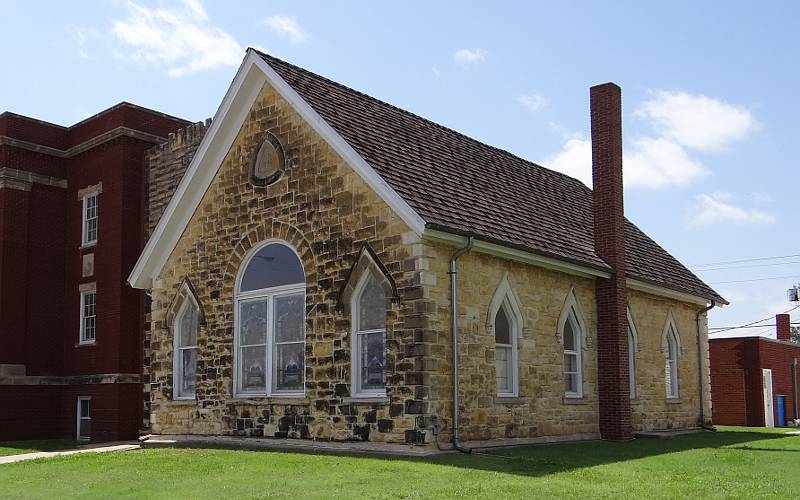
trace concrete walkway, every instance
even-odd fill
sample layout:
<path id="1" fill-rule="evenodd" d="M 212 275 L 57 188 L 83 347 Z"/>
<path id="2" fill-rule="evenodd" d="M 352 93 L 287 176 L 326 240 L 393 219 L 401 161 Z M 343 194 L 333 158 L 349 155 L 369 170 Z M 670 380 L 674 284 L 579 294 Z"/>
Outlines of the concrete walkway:
<path id="1" fill-rule="evenodd" d="M 0 457 L 0 464 L 12 463 L 27 460 L 85 453 L 95 453 L 119 451 L 126 451 L 139 449 L 140 445 L 136 442 L 110 442 L 106 443 L 101 443 L 84 445 L 71 449 L 57 451 L 39 452 L 5 456 Z"/>

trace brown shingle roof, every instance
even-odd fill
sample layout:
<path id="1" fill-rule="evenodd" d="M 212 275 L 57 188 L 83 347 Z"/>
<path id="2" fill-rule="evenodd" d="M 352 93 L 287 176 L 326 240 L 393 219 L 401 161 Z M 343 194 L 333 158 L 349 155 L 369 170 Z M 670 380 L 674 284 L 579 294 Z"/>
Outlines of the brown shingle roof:
<path id="1" fill-rule="evenodd" d="M 382 176 L 385 180 L 426 222 L 426 227 L 465 234 L 546 256 L 605 270 L 610 267 L 593 252 L 592 191 L 578 180 L 535 164 L 320 76 L 260 52 L 264 60 Z M 719 295 L 635 226 L 628 221 L 626 249 L 628 276 L 661 286 L 701 297 L 723 301 Z"/>

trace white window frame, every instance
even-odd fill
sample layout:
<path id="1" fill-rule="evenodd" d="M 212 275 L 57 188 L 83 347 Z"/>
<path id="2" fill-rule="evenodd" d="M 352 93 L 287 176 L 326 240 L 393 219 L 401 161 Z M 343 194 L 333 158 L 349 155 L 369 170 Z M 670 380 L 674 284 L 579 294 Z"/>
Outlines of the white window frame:
<path id="1" fill-rule="evenodd" d="M 76 440 L 90 440 L 92 436 L 81 436 L 81 424 L 80 426 L 82 420 L 89 420 L 90 424 L 92 419 L 91 416 L 91 396 L 79 396 L 77 399 L 76 427 Z M 81 413 L 81 405 L 82 401 L 89 401 L 89 415 L 84 417 Z"/>
<path id="2" fill-rule="evenodd" d="M 80 292 L 80 308 L 79 339 L 79 345 L 92 345 L 96 343 L 97 323 L 97 295 L 96 290 L 91 290 L 89 291 L 84 291 Z M 85 308 L 86 304 L 86 298 L 89 294 L 94 296 L 94 315 L 87 317 Z M 87 338 L 86 319 L 90 317 L 94 318 L 93 333 L 92 338 Z"/>
<path id="3" fill-rule="evenodd" d="M 571 307 L 564 325 L 566 328 L 566 322 L 572 323 L 573 332 L 575 336 L 574 340 L 575 350 L 570 350 L 566 349 L 566 342 L 563 342 L 564 349 L 563 352 L 565 361 L 567 355 L 576 356 L 576 372 L 574 372 L 576 377 L 576 391 L 567 391 L 565 388 L 565 397 L 570 398 L 583 398 L 583 392 L 582 347 L 584 333 L 574 307 Z M 567 374 L 573 372 L 567 372 L 564 366 L 563 371 L 566 380 Z M 562 330 L 562 340 L 564 340 L 564 329 Z"/>
<path id="4" fill-rule="evenodd" d="M 666 395 L 667 399 L 680 399 L 680 389 L 678 363 L 679 357 L 679 344 L 676 331 L 672 325 L 668 325 L 668 332 L 665 340 L 666 344 L 666 356 L 665 375 L 669 370 L 669 383 L 665 384 L 666 388 Z"/>
<path id="5" fill-rule="evenodd" d="M 636 399 L 638 394 L 636 383 L 636 354 L 639 348 L 638 343 L 638 332 L 634 323 L 630 309 L 627 310 L 628 328 L 629 358 L 629 375 L 630 395 L 630 399 Z"/>
<path id="6" fill-rule="evenodd" d="M 360 301 L 361 295 L 368 281 L 371 277 L 375 280 L 368 269 L 362 275 L 351 297 L 351 385 L 352 389 L 351 394 L 352 397 L 386 397 L 386 389 L 385 384 L 386 380 L 385 366 L 384 369 L 384 387 L 381 389 L 361 389 L 361 353 L 360 351 L 361 343 L 366 336 L 370 334 L 381 333 L 383 337 L 384 355 L 384 364 L 386 359 L 386 328 L 379 329 L 359 330 L 360 314 Z M 386 310 L 384 307 L 384 315 L 386 315 Z"/>
<path id="7" fill-rule="evenodd" d="M 301 398 L 305 397 L 305 345 L 306 341 L 305 320 L 303 324 L 303 352 L 304 360 L 302 378 L 303 391 L 282 391 L 272 389 L 275 382 L 275 366 L 274 359 L 277 353 L 274 328 L 274 298 L 302 293 L 304 305 L 306 300 L 306 288 L 305 283 L 290 284 L 243 292 L 240 292 L 241 281 L 254 255 L 263 248 L 269 245 L 276 244 L 284 245 L 292 250 L 302 266 L 302 260 L 296 250 L 286 242 L 279 240 L 267 240 L 252 248 L 243 260 L 236 282 L 236 289 L 234 316 L 234 397 L 241 398 L 264 397 L 272 397 Z M 267 317 L 266 360 L 265 368 L 266 374 L 266 392 L 248 391 L 242 390 L 241 367 L 242 362 L 240 325 L 241 319 L 241 304 L 256 299 L 265 299 L 267 303 Z M 248 346 L 259 346 L 263 344 L 248 344 Z M 290 343 L 302 343 L 298 341 Z"/>
<path id="8" fill-rule="evenodd" d="M 494 328 L 497 315 L 501 309 L 505 311 L 506 316 L 509 320 L 511 344 L 497 344 L 495 335 L 495 349 L 499 346 L 505 348 L 510 348 L 511 352 L 511 357 L 510 361 L 511 365 L 510 373 L 511 377 L 511 391 L 500 391 L 497 387 L 496 376 L 495 379 L 496 393 L 497 397 L 517 397 L 519 394 L 519 377 L 518 354 L 519 321 L 516 313 L 508 297 L 505 297 L 499 308 L 493 313 L 492 320 L 492 331 L 494 334 Z M 495 367 L 497 361 L 495 352 Z"/>
<path id="9" fill-rule="evenodd" d="M 184 314 L 189 306 L 193 306 L 197 310 L 198 318 L 198 331 L 196 337 L 196 341 L 199 334 L 199 307 L 191 294 L 186 298 L 175 316 L 173 324 L 173 400 L 196 400 L 196 393 L 189 395 L 181 394 L 179 389 L 182 385 L 183 373 L 183 366 L 182 362 L 183 352 L 189 350 L 198 351 L 197 343 L 192 346 L 184 346 L 180 345 L 180 340 L 182 335 L 181 328 L 181 321 Z"/>
<path id="10" fill-rule="evenodd" d="M 82 246 L 89 246 L 97 243 L 99 234 L 99 192 L 95 192 L 82 197 L 82 236 L 81 238 Z M 88 224 L 89 220 L 94 220 L 94 238 L 90 240 L 88 232 L 89 230 Z M 94 199 L 94 213 L 93 217 L 88 217 L 88 204 L 90 199 Z"/>

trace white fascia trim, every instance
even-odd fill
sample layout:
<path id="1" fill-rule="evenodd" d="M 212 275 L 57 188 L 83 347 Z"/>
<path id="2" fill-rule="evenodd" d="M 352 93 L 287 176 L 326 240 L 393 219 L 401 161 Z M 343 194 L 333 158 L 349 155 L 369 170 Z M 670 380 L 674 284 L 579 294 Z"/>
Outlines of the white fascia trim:
<path id="1" fill-rule="evenodd" d="M 185 229 L 222 163 L 263 85 L 268 82 L 301 116 L 364 180 L 400 217 L 417 235 L 421 236 L 426 223 L 348 143 L 253 50 L 249 50 L 241 65 L 193 159 L 130 275 L 127 281 L 135 288 L 150 289 Z"/>
<path id="2" fill-rule="evenodd" d="M 658 296 L 698 305 L 706 306 L 710 301 L 709 299 L 685 293 L 662 287 L 638 280 L 629 278 L 626 280 L 627 288 Z M 724 304 L 716 304 L 721 307 Z"/>
<path id="3" fill-rule="evenodd" d="M 344 160 L 390 207 L 417 235 L 421 236 L 425 228 L 425 222 L 401 196 L 353 149 L 351 145 L 322 118 L 270 65 L 254 52 L 250 51 L 247 57 L 254 56 L 256 65 L 263 71 L 272 86 L 294 109 Z"/>
<path id="4" fill-rule="evenodd" d="M 596 269 L 516 249 L 476 239 L 472 250 L 499 257 L 562 272 L 573 275 L 590 278 L 610 278 L 612 273 Z M 467 244 L 468 238 L 464 236 L 437 230 L 426 229 L 423 234 L 423 239 L 434 242 L 447 244 L 453 246 L 462 247 Z"/>
<path id="5" fill-rule="evenodd" d="M 194 157 L 132 271 L 127 281 L 135 288 L 150 289 L 185 229 L 211 183 L 266 80 L 265 76 L 254 64 L 257 55 L 251 52 L 246 56 L 213 119 L 210 128 L 202 140 Z"/>

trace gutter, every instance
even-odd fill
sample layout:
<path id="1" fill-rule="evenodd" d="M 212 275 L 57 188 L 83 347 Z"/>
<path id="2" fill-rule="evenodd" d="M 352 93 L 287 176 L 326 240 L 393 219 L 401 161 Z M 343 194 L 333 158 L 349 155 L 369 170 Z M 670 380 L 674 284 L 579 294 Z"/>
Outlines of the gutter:
<path id="1" fill-rule="evenodd" d="M 705 314 L 716 306 L 716 301 L 712 299 L 710 304 L 696 314 L 697 341 L 698 357 L 699 396 L 700 412 L 700 428 L 717 431 L 713 425 L 709 426 L 705 425 L 704 388 L 703 360 L 702 337 L 702 328 L 700 323 L 701 315 Z"/>
<path id="2" fill-rule="evenodd" d="M 455 252 L 450 259 L 451 297 L 451 312 L 453 359 L 453 410 L 452 441 L 454 448 L 459 451 L 465 453 L 471 453 L 473 449 L 462 446 L 459 441 L 459 344 L 458 321 L 458 305 L 457 260 L 472 249 L 474 245 L 474 239 L 471 235 L 467 241 L 466 245 Z"/>

